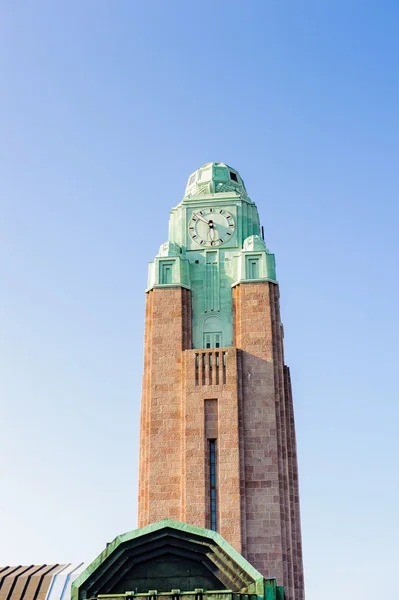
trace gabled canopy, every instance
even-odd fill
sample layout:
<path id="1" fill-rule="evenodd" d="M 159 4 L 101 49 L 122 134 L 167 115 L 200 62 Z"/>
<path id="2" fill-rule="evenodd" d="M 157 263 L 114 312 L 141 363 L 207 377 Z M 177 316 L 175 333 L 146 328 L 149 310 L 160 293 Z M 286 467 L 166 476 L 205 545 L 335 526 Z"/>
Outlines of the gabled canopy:
<path id="1" fill-rule="evenodd" d="M 160 592 L 170 592 L 173 588 L 183 591 L 192 591 L 200 588 L 206 590 L 228 590 L 245 593 L 259 593 L 259 586 L 264 589 L 264 577 L 253 567 L 216 532 L 192 526 L 171 520 L 165 520 L 119 536 L 86 568 L 72 585 L 72 600 L 82 600 L 95 597 L 101 594 L 121 594 L 129 591 L 140 593 L 156 590 Z"/>

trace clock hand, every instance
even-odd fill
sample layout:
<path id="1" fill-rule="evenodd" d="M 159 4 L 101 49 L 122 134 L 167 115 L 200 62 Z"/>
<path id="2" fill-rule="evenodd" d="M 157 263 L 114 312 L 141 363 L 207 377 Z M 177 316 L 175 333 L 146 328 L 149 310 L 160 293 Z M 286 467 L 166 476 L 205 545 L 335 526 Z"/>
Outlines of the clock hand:
<path id="1" fill-rule="evenodd" d="M 212 243 L 215 239 L 215 232 L 214 223 L 211 219 L 208 224 L 209 224 L 209 237 Z"/>
<path id="2" fill-rule="evenodd" d="M 209 222 L 207 220 L 197 213 L 193 213 L 193 216 L 195 216 L 200 220 L 207 224 L 208 226 L 209 224 Z"/>

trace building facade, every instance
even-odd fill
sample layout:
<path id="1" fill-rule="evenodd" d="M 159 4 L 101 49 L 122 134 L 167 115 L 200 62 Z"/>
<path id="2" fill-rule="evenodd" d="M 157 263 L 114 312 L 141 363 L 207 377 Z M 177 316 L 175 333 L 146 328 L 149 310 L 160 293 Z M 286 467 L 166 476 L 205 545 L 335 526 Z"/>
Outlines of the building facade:
<path id="1" fill-rule="evenodd" d="M 150 265 L 146 302 L 144 365 L 141 418 L 139 502 L 139 528 L 164 519 L 170 519 L 218 532 L 266 578 L 275 577 L 289 600 L 303 600 L 304 594 L 296 448 L 290 373 L 284 361 L 282 328 L 279 307 L 279 289 L 276 279 L 274 255 L 268 251 L 262 236 L 257 208 L 248 196 L 244 183 L 238 172 L 223 163 L 207 163 L 190 176 L 183 200 L 171 211 L 168 240 Z"/>

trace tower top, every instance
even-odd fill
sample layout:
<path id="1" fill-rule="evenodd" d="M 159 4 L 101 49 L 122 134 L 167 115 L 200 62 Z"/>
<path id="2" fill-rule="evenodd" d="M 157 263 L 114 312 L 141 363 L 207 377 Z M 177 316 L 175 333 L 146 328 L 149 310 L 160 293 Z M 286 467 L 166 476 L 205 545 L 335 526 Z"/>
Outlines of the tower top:
<path id="1" fill-rule="evenodd" d="M 242 196 L 247 196 L 245 185 L 237 170 L 222 162 L 211 162 L 205 164 L 190 175 L 186 188 L 185 197 L 193 197 L 208 194 L 220 193 L 233 191 Z"/>

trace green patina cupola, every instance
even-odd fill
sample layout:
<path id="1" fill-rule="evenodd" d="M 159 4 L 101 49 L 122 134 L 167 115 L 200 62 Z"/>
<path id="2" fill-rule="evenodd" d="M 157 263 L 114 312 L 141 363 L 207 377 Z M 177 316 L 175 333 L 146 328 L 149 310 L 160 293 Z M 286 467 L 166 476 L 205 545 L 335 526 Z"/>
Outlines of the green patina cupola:
<path id="1" fill-rule="evenodd" d="M 185 192 L 185 198 L 200 196 L 198 195 L 208 194 L 230 192 L 235 192 L 241 195 L 247 196 L 245 185 L 237 170 L 222 162 L 210 162 L 202 166 L 189 176 Z"/>
<path id="2" fill-rule="evenodd" d="M 233 343 L 232 318 L 232 287 L 244 281 L 276 281 L 274 255 L 269 252 L 262 237 L 258 211 L 255 204 L 248 195 L 243 181 L 238 171 L 223 162 L 212 162 L 204 164 L 190 175 L 182 201 L 171 210 L 168 240 L 162 245 L 158 254 L 149 267 L 148 291 L 156 287 L 179 286 L 192 290 L 192 336 L 193 348 L 230 347 Z"/>

